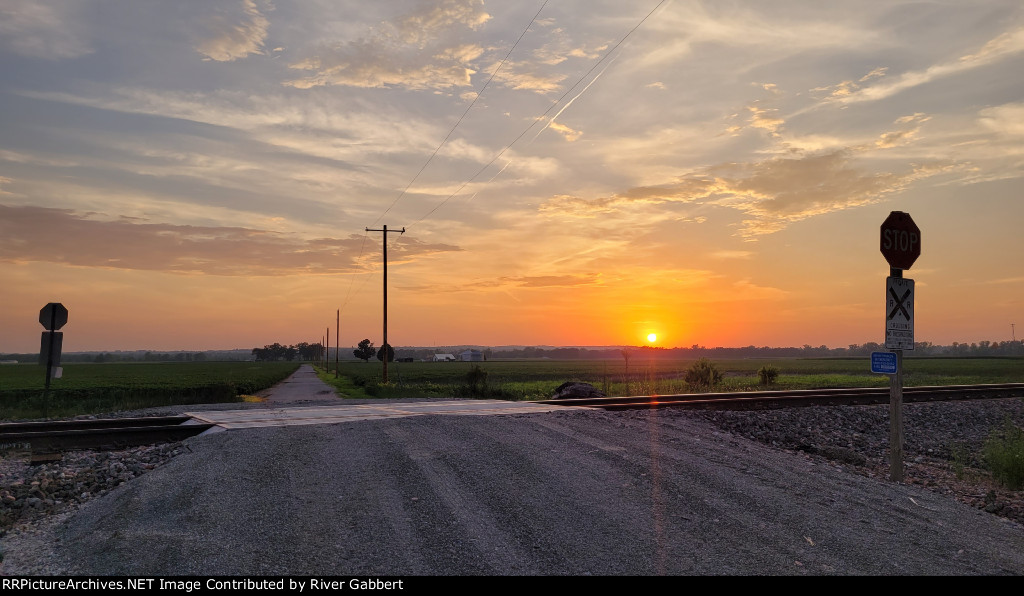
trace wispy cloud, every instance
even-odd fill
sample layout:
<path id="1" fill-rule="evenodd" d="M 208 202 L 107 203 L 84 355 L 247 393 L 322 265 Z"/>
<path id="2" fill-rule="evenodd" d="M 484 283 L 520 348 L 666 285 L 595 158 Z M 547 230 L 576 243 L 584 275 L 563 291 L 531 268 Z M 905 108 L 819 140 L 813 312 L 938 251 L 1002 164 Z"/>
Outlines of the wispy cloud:
<path id="1" fill-rule="evenodd" d="M 205 31 L 204 39 L 197 44 L 196 50 L 208 60 L 221 61 L 232 61 L 254 54 L 262 53 L 270 23 L 254 0 L 242 0 L 225 8 L 213 6 L 213 14 L 206 15 L 202 22 L 202 27 Z"/>
<path id="2" fill-rule="evenodd" d="M 1000 134 L 1019 137 L 1024 135 L 1024 103 L 1011 103 L 987 108 L 979 113 L 979 122 L 987 128 Z"/>
<path id="3" fill-rule="evenodd" d="M 736 163 L 722 164 L 681 176 L 675 183 L 656 186 L 638 187 L 610 196 L 593 199 L 562 195 L 551 198 L 541 208 L 542 213 L 572 215 L 578 217 L 595 217 L 644 204 L 683 203 L 700 203 L 738 210 L 752 218 L 742 222 L 741 235 L 748 240 L 780 231 L 790 223 L 826 213 L 874 203 L 920 179 L 944 170 L 940 167 L 919 167 L 902 173 L 888 172 L 872 173 L 858 168 L 850 150 L 838 150 L 830 152 L 794 157 L 779 157 L 753 163 Z"/>
<path id="4" fill-rule="evenodd" d="M 304 89 L 334 85 L 369 88 L 399 87 L 414 90 L 468 87 L 477 68 L 472 63 L 483 55 L 485 48 L 475 43 L 453 41 L 447 32 L 460 28 L 474 30 L 483 26 L 491 18 L 482 8 L 482 0 L 446 0 L 426 5 L 391 22 L 382 23 L 365 37 L 321 46 L 308 58 L 292 62 L 290 68 L 312 72 L 309 76 L 284 82 L 288 86 Z"/>
<path id="5" fill-rule="evenodd" d="M 839 103 L 848 104 L 880 100 L 932 81 L 962 73 L 1014 57 L 1024 51 L 1024 26 L 1003 33 L 991 40 L 976 52 L 964 55 L 955 60 L 935 64 L 923 70 L 909 71 L 895 77 L 881 77 L 885 72 L 878 68 L 859 80 L 863 83 L 879 75 L 877 82 L 864 86 L 847 81 L 839 85 L 831 94 L 831 99 Z"/>
<path id="6" fill-rule="evenodd" d="M 92 53 L 96 51 L 87 27 L 80 18 L 83 5 L 75 0 L 37 0 L 31 1 L 5 0 L 0 3 L 0 47 L 6 46 L 21 55 L 52 60 L 74 58 Z"/>
<path id="7" fill-rule="evenodd" d="M 357 261 L 364 237 L 356 234 L 345 238 L 320 238 L 306 239 L 269 230 L 233 227 L 193 226 L 143 222 L 134 218 L 100 219 L 98 214 L 78 214 L 71 209 L 0 206 L 0 262 L 25 262 L 40 261 L 86 267 L 128 269 L 233 276 L 251 276 L 342 273 L 364 271 L 364 264 Z M 459 251 L 457 246 L 406 239 L 395 250 L 395 258 L 407 261 L 440 252 Z"/>

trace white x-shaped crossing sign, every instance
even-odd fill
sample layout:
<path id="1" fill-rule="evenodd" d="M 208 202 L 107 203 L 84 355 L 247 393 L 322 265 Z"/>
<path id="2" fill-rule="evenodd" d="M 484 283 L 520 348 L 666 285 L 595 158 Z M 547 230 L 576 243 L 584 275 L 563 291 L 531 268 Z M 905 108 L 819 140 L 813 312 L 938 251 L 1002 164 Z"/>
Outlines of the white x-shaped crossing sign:
<path id="1" fill-rule="evenodd" d="M 886 284 L 886 348 L 893 349 L 914 350 L 914 280 L 905 278 L 888 277 Z"/>

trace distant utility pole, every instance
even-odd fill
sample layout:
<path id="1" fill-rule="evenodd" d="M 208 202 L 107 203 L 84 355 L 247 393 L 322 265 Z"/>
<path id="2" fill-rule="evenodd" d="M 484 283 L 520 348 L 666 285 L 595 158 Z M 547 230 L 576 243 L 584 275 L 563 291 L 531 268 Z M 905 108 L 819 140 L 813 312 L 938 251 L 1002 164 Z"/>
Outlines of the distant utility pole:
<path id="1" fill-rule="evenodd" d="M 336 346 L 335 361 L 336 367 L 335 374 L 336 380 L 339 376 L 339 364 L 340 342 L 340 309 L 338 309 L 336 313 Z"/>
<path id="2" fill-rule="evenodd" d="M 383 373 L 382 380 L 386 385 L 389 381 L 388 376 L 388 358 L 387 321 L 387 236 L 388 231 L 386 224 L 380 229 L 374 229 L 366 228 L 366 232 L 382 232 L 383 240 L 383 344 L 382 348 L 383 352 Z M 391 230 L 392 233 L 396 233 L 404 234 L 405 229 L 404 227 L 400 230 Z"/>

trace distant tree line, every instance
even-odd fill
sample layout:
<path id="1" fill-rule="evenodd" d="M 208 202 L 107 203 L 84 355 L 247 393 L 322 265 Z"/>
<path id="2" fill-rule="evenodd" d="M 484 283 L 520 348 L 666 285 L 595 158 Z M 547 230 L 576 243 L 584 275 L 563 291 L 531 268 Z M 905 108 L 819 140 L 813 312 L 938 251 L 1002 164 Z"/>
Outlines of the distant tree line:
<path id="1" fill-rule="evenodd" d="M 623 358 L 624 349 L 633 357 L 640 359 L 755 358 L 789 358 L 868 357 L 872 351 L 885 351 L 884 345 L 874 342 L 833 348 L 823 345 L 816 347 L 806 344 L 801 347 L 760 347 L 752 345 L 743 347 L 707 347 L 695 344 L 688 348 L 628 347 L 588 348 L 566 347 L 527 347 L 508 349 L 481 348 L 477 346 L 452 346 L 432 348 L 395 348 L 393 360 L 431 360 L 436 353 L 449 353 L 457 355 L 470 348 L 483 351 L 485 360 L 503 359 L 614 360 Z M 303 343 L 287 346 L 277 343 L 247 351 L 239 350 L 195 352 L 118 351 L 108 352 L 64 352 L 61 363 L 94 362 L 199 362 L 211 360 L 237 360 L 250 358 L 266 361 L 318 360 L 324 353 L 322 343 Z M 1006 341 L 954 342 L 950 345 L 940 345 L 929 342 L 917 342 L 913 351 L 907 351 L 905 355 L 915 357 L 1024 357 L 1024 341 Z M 358 354 L 351 348 L 342 349 L 336 354 L 343 360 L 374 358 L 378 351 L 368 339 L 360 343 L 360 348 L 367 349 Z M 37 363 L 39 353 L 0 353 L 0 361 L 17 361 L 23 363 Z M 326 352 L 332 361 L 336 355 L 334 347 Z"/>
<path id="2" fill-rule="evenodd" d="M 211 358 L 206 352 L 176 352 L 170 353 L 148 352 L 74 352 L 72 353 L 62 353 L 61 358 L 61 363 L 93 363 L 116 362 L 201 362 L 209 360 L 226 360 L 232 358 Z M 0 361 L 7 360 L 16 360 L 24 363 L 37 362 L 39 357 L 37 353 L 31 354 L 0 354 Z"/>
<path id="3" fill-rule="evenodd" d="M 313 344 L 303 342 L 295 345 L 287 346 L 277 343 L 266 345 L 262 348 L 252 348 L 252 354 L 256 361 L 292 361 L 297 359 L 302 360 L 309 361 L 318 359 L 322 357 L 324 353 L 323 345 L 318 342 Z"/>
<path id="4" fill-rule="evenodd" d="M 747 358 L 770 357 L 778 358 L 821 357 L 867 357 L 873 352 L 886 350 L 883 344 L 869 342 L 862 344 L 851 344 L 846 347 L 830 348 L 824 345 L 816 347 L 806 344 L 801 347 L 773 347 L 752 345 L 743 347 L 708 347 L 695 344 L 688 348 L 665 348 L 646 346 L 633 347 L 591 348 L 562 347 L 556 348 L 526 347 L 514 349 L 484 350 L 486 359 L 531 359 L 546 358 L 556 360 L 601 359 L 622 359 L 624 349 L 632 356 L 641 359 L 695 359 L 703 357 L 726 358 Z M 917 342 L 913 351 L 906 351 L 906 355 L 918 357 L 927 356 L 989 357 L 1012 356 L 1024 356 L 1024 341 L 985 341 L 967 344 L 955 342 L 947 347 L 929 342 Z M 466 348 L 442 348 L 434 350 L 407 350 L 399 348 L 397 352 L 399 357 L 414 356 L 418 359 L 429 358 L 433 353 L 450 352 L 457 355 Z"/>

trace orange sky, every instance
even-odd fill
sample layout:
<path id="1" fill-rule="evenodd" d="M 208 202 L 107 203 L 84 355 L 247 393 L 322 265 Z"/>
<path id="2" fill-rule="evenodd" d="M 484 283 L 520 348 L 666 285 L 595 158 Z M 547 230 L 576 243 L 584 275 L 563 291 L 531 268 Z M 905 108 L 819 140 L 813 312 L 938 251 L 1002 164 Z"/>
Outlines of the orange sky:
<path id="1" fill-rule="evenodd" d="M 376 5 L 341 1 L 330 7 L 218 0 L 181 10 L 159 5 L 143 16 L 126 2 L 53 4 L 35 12 L 19 2 L 1 8 L 0 49 L 0 135 L 0 353 L 38 350 L 38 309 L 52 301 L 69 308 L 65 351 L 232 349 L 320 340 L 341 308 L 341 345 L 381 341 L 381 235 L 365 228 L 407 229 L 405 235 L 389 234 L 389 339 L 393 345 L 643 345 L 651 332 L 662 346 L 841 346 L 883 340 L 886 263 L 879 252 L 879 226 L 891 210 L 909 212 L 922 231 L 922 256 L 905 275 L 916 280 L 916 340 L 938 343 L 1010 340 L 1023 309 L 1024 170 L 1024 8 L 1010 0 L 959 4 L 747 2 L 554 3 L 533 5 L 462 0 Z"/>

